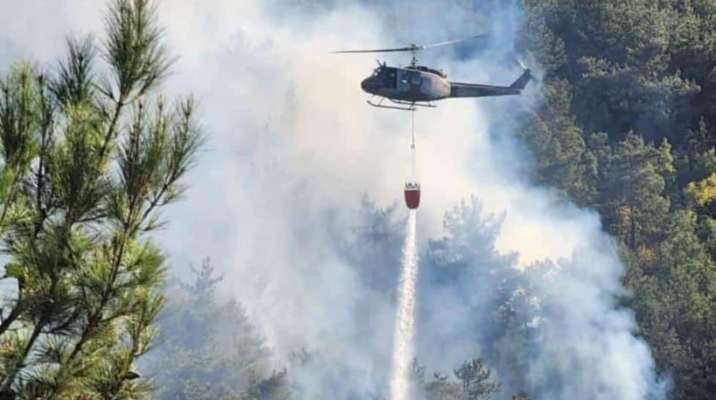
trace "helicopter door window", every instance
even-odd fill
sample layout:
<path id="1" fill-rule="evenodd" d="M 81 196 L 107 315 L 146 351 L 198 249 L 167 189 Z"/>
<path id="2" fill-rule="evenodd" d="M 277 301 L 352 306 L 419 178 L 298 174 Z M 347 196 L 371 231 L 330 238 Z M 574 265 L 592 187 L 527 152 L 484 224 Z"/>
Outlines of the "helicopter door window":
<path id="1" fill-rule="evenodd" d="M 388 78 L 387 82 L 389 87 L 392 88 L 396 88 L 397 86 L 397 75 L 395 70 L 391 70 L 389 74 L 388 73 Z"/>
<path id="2" fill-rule="evenodd" d="M 421 75 L 416 73 L 411 76 L 411 85 L 416 86 L 417 86 L 421 85 L 422 81 L 422 77 L 420 76 Z"/>

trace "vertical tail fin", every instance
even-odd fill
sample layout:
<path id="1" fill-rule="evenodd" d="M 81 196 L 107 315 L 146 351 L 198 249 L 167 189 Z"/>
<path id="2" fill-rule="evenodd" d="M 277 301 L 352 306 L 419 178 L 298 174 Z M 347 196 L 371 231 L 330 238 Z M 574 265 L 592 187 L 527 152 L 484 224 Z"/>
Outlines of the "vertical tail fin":
<path id="1" fill-rule="evenodd" d="M 511 89 L 520 90 L 520 91 L 524 89 L 532 78 L 531 70 L 529 69 L 525 69 L 524 73 L 511 85 L 510 86 Z"/>

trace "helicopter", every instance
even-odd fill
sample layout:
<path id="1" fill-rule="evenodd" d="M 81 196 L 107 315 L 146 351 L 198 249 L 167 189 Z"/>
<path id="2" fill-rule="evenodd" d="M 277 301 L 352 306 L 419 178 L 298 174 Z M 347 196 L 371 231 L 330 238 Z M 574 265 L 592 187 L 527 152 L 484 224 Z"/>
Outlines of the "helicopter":
<path id="1" fill-rule="evenodd" d="M 522 62 L 518 61 L 524 72 L 509 86 L 498 86 L 482 84 L 454 82 L 449 81 L 446 74 L 441 70 L 430 68 L 419 64 L 416 56 L 417 52 L 437 47 L 456 44 L 465 41 L 483 37 L 486 35 L 476 35 L 471 37 L 425 45 L 411 44 L 405 47 L 365 50 L 343 50 L 331 52 L 336 54 L 365 53 L 411 52 L 412 56 L 410 64 L 404 67 L 396 67 L 388 66 L 386 62 L 378 61 L 378 66 L 369 77 L 365 78 L 361 83 L 362 90 L 374 96 L 366 102 L 371 106 L 379 108 L 415 111 L 417 107 L 437 107 L 432 102 L 448 98 L 464 98 L 515 95 L 519 95 L 532 78 L 531 71 Z M 396 105 L 383 104 L 386 99 Z M 375 97 L 379 98 L 378 102 L 373 101 Z"/>

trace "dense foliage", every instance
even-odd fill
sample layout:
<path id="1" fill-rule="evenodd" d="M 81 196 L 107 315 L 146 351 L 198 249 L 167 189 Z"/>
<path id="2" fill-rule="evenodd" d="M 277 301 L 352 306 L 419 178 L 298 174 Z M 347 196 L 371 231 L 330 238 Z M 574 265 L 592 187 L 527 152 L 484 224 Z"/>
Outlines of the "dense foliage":
<path id="1" fill-rule="evenodd" d="M 427 400 L 489 400 L 499 387 L 491 377 L 492 373 L 484 364 L 483 360 L 479 359 L 464 362 L 461 366 L 453 371 L 454 378 L 436 372 L 429 380 L 425 375 L 425 367 L 420 366 L 418 362 L 414 360 L 411 377 L 414 385 L 414 392 L 411 396 Z"/>
<path id="2" fill-rule="evenodd" d="M 681 400 L 711 399 L 716 389 L 716 148 L 716 0 L 621 1 L 525 0 L 526 23 L 522 33 L 522 45 L 530 50 L 544 70 L 542 80 L 544 99 L 542 105 L 524 118 L 522 137 L 535 157 L 534 179 L 559 190 L 582 206 L 597 209 L 608 232 L 618 238 L 628 269 L 624 282 L 634 295 L 622 301 L 636 312 L 640 335 L 650 344 L 660 372 L 673 378 L 673 398 Z"/>
<path id="3" fill-rule="evenodd" d="M 209 261 L 205 259 L 200 268 L 194 270 L 193 282 L 170 285 L 167 292 L 168 299 L 166 308 L 159 320 L 161 346 L 157 348 L 147 369 L 154 375 L 157 388 L 156 398 L 164 400 L 186 399 L 227 400 L 286 400 L 289 394 L 285 371 L 272 371 L 270 367 L 270 353 L 261 334 L 251 323 L 243 306 L 234 300 L 220 302 L 215 293 L 217 284 L 223 279 L 215 273 Z"/>
<path id="4" fill-rule="evenodd" d="M 0 203 L 0 226 L 5 264 L 2 284 L 15 289 L 4 291 L 0 313 L 0 395 L 1 399 L 144 399 L 150 386 L 135 368 L 135 362 L 151 348 L 155 337 L 153 322 L 163 303 L 160 286 L 165 270 L 163 252 L 146 237 L 161 224 L 156 211 L 177 199 L 183 190 L 178 182 L 190 166 L 201 139 L 194 118 L 194 103 L 189 99 L 178 100 L 174 107 L 153 93 L 171 66 L 155 22 L 154 7 L 148 0 L 117 0 L 112 3 L 106 19 L 107 37 L 101 50 L 107 75 L 96 72 L 98 47 L 90 40 L 68 39 L 68 56 L 53 69 L 44 71 L 27 64 L 16 64 L 0 81 Z"/>

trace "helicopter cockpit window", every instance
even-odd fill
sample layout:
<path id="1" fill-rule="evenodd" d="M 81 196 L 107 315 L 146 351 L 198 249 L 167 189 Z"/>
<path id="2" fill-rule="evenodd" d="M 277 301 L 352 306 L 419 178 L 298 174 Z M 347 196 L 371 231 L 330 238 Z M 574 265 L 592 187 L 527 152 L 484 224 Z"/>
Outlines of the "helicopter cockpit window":
<path id="1" fill-rule="evenodd" d="M 379 76 L 381 72 L 381 68 L 376 68 L 373 73 L 372 76 L 375 77 Z"/>

